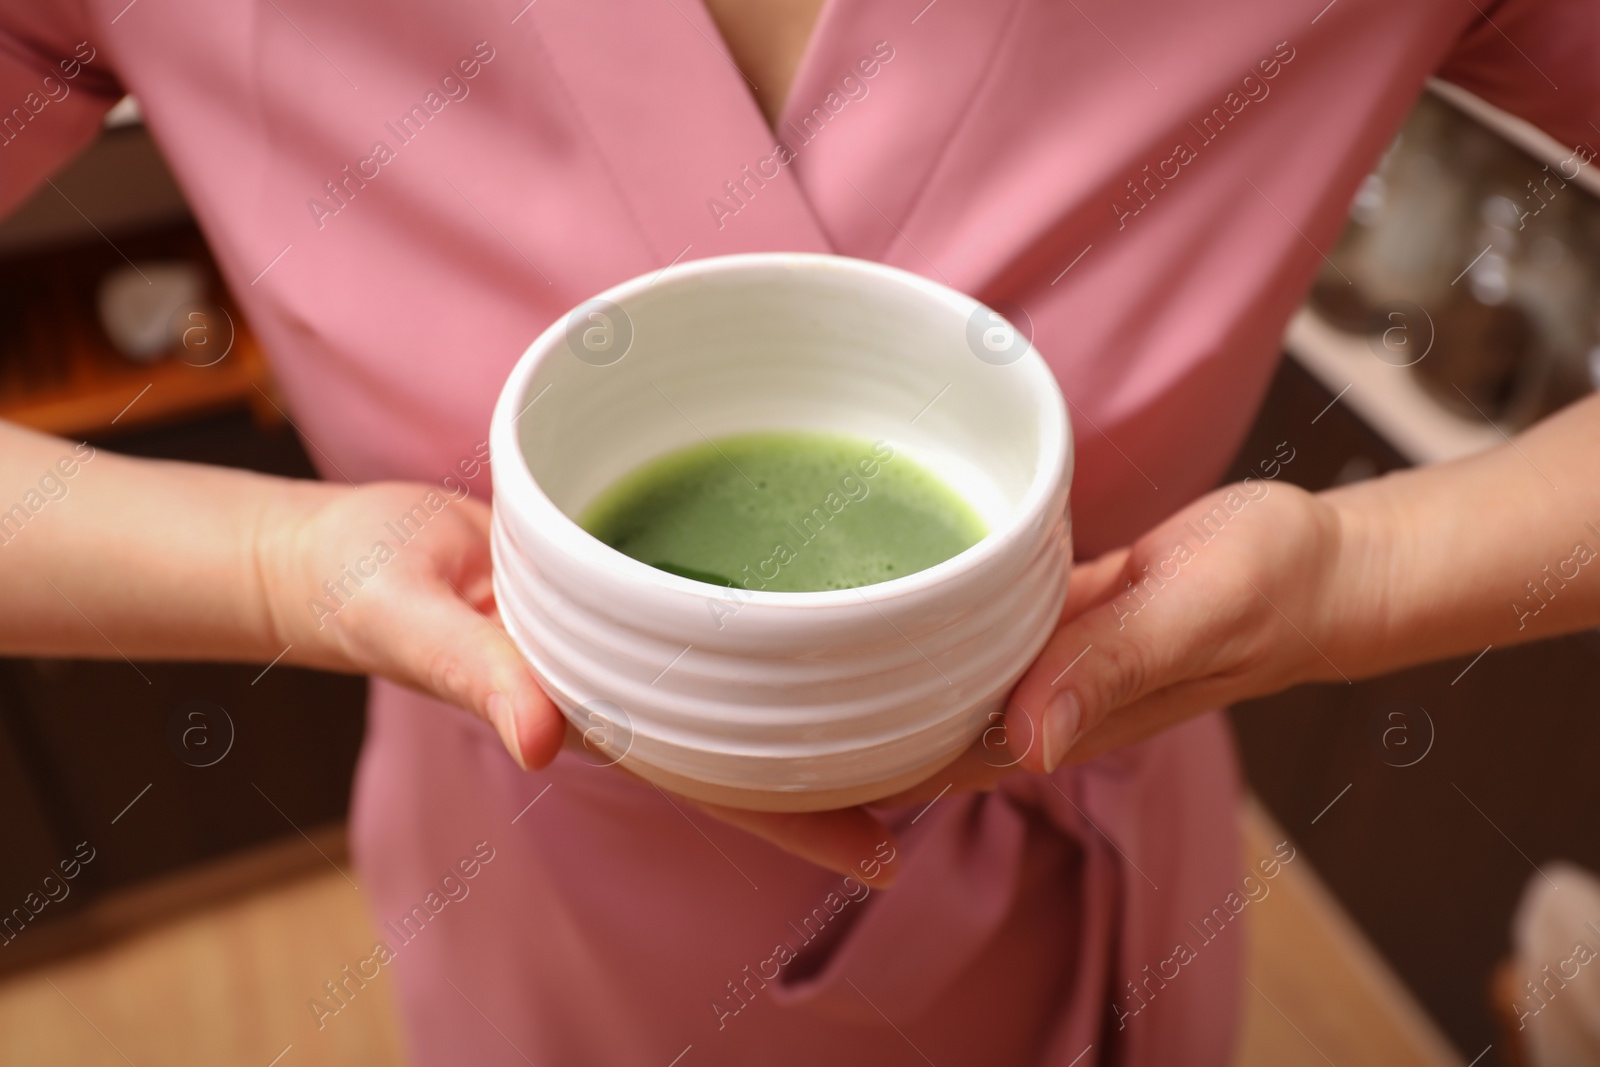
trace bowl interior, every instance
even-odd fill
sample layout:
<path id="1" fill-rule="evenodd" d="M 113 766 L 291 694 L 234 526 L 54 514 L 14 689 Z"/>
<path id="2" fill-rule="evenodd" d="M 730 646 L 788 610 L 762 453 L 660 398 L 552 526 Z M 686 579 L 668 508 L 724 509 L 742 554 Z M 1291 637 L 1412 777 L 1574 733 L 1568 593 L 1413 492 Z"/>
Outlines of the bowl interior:
<path id="1" fill-rule="evenodd" d="M 595 497 L 628 471 L 673 449 L 748 431 L 814 429 L 885 441 L 941 477 L 976 509 L 992 536 L 1015 521 L 1064 447 L 1064 429 L 1048 369 L 1033 351 L 1002 366 L 979 358 L 970 341 L 969 321 L 982 306 L 959 294 L 900 271 L 828 257 L 756 257 L 693 262 L 656 281 L 628 283 L 556 324 L 534 346 L 540 349 L 518 403 L 518 442 L 536 484 L 559 510 L 575 521 Z"/>

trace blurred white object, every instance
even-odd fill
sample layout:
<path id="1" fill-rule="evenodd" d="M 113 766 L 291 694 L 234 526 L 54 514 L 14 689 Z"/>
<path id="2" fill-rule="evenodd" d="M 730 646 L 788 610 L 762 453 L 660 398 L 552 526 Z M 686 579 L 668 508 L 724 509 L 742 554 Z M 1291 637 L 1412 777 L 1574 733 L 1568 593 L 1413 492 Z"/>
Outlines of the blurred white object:
<path id="1" fill-rule="evenodd" d="M 1512 929 L 1518 997 L 1512 1009 L 1520 1027 L 1516 1033 L 1532 1067 L 1557 1067 L 1600 1063 L 1600 879 L 1570 864 L 1554 863 L 1529 880 L 1513 919 Z"/>
<path id="2" fill-rule="evenodd" d="M 204 294 L 204 279 L 199 269 L 186 262 L 151 262 L 142 265 L 118 268 L 101 279 L 98 295 L 98 311 L 102 325 L 111 340 L 123 354 L 138 362 L 153 362 L 180 340 L 179 311 L 198 303 Z"/>
<path id="3" fill-rule="evenodd" d="M 142 114 L 137 101 L 132 95 L 126 95 L 117 102 L 107 113 L 104 119 L 104 127 L 108 129 L 114 129 L 142 123 Z"/>

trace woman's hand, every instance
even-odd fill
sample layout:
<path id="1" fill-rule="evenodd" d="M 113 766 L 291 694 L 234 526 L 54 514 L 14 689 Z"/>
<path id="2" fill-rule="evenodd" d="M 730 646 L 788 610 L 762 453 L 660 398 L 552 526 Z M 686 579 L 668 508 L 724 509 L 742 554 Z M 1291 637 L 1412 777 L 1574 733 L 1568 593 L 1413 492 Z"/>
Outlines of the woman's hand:
<path id="1" fill-rule="evenodd" d="M 1131 545 L 1074 568 L 1066 602 L 1051 640 L 1011 695 L 1004 715 L 950 766 L 882 804 L 926 803 L 949 792 L 986 791 L 1011 774 L 1046 772 L 1146 738 L 1193 715 L 1307 680 L 1342 677 L 1337 660 L 1347 628 L 1384 610 L 1357 573 L 1374 569 L 1362 524 L 1325 500 L 1292 486 L 1253 480 L 1213 492 L 1172 517 Z M 864 808 L 807 815 L 774 816 L 721 812 L 719 816 L 834 869 L 848 871 L 851 857 L 870 856 L 871 841 L 893 838 Z"/>
<path id="2" fill-rule="evenodd" d="M 278 647 L 289 645 L 293 661 L 331 669 L 380 675 L 470 711 L 494 727 L 514 759 L 526 770 L 545 766 L 564 743 L 579 744 L 503 629 L 493 600 L 488 507 L 463 495 L 455 498 L 434 485 L 387 483 L 354 488 L 299 484 L 288 503 L 263 521 L 255 552 Z M 884 887 L 895 873 L 878 846 L 892 838 L 877 820 L 860 808 L 806 815 L 782 815 L 698 805 L 705 812 L 820 865 Z"/>
<path id="3" fill-rule="evenodd" d="M 1129 546 L 1074 569 L 1072 600 L 1050 642 L 1010 697 L 1007 732 L 1039 739 L 1021 765 L 1044 772 L 1144 739 L 1198 713 L 1311 680 L 1350 680 L 1340 655 L 1351 626 L 1372 626 L 1383 613 L 1382 597 L 1367 577 L 1374 561 L 1362 523 L 1321 497 L 1289 485 L 1253 479 L 1217 490 L 1176 514 Z"/>
<path id="4" fill-rule="evenodd" d="M 353 489 L 317 485 L 264 523 L 256 552 L 274 631 L 295 662 L 337 670 L 377 674 L 465 709 L 495 727 L 512 757 L 525 769 L 548 764 L 562 743 L 567 725 L 501 626 L 493 598 L 489 538 L 490 508 L 461 492 L 457 496 L 434 484 L 380 483 Z"/>
<path id="5" fill-rule="evenodd" d="M 1047 772 L 1145 739 L 1193 715 L 1308 680 L 1345 677 L 1338 662 L 1346 628 L 1383 610 L 1356 572 L 1372 569 L 1362 525 L 1327 501 L 1293 486 L 1253 479 L 1217 490 L 1174 515 L 1131 545 L 1075 567 L 1057 630 L 1009 698 L 1006 715 L 949 768 L 893 799 L 896 803 L 929 799 L 948 787 L 955 791 L 988 789 L 1012 772 Z"/>

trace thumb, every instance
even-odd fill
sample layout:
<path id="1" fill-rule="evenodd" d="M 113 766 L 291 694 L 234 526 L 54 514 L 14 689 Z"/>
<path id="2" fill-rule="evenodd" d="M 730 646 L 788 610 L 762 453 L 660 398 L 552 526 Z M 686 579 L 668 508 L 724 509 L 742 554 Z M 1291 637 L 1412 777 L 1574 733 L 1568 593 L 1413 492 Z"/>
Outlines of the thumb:
<path id="1" fill-rule="evenodd" d="M 385 645 L 392 650 L 393 670 L 384 673 L 477 715 L 496 729 L 509 752 L 523 769 L 542 767 L 554 758 L 563 741 L 566 728 L 564 718 L 539 686 L 528 665 L 507 634 L 490 617 L 478 612 L 447 582 L 429 583 L 421 589 L 413 586 L 404 591 L 405 607 L 380 612 L 376 627 L 387 631 Z"/>
<path id="2" fill-rule="evenodd" d="M 1114 710 L 1168 684 L 1177 661 L 1193 637 L 1176 625 L 1171 613 L 1155 610 L 1143 613 L 1144 604 L 1129 587 L 1125 570 L 1117 572 L 1112 580 L 1104 571 L 1094 576 L 1102 582 L 1096 604 L 1058 629 L 1011 695 L 1006 715 L 1007 733 L 1038 739 L 1021 761 L 1028 769 L 1049 773 L 1062 763 L 1075 742 Z"/>

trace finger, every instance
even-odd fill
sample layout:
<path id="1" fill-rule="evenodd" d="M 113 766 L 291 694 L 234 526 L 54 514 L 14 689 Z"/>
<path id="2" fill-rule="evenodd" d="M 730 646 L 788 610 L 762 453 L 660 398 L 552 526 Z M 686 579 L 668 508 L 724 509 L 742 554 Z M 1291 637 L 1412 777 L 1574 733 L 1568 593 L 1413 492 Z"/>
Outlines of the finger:
<path id="1" fill-rule="evenodd" d="M 1097 725 L 1083 732 L 1067 754 L 1064 762 L 1072 764 L 1087 762 L 1107 752 L 1143 741 L 1197 714 L 1217 708 L 1236 698 L 1238 694 L 1232 679 L 1218 677 L 1171 686 L 1139 699 L 1102 718 Z"/>
<path id="2" fill-rule="evenodd" d="M 697 806 L 719 820 L 740 828 L 784 850 L 834 872 L 854 876 L 874 888 L 889 888 L 899 873 L 899 850 L 892 834 L 883 823 L 863 808 L 857 807 L 810 813 L 780 813 L 751 811 L 695 802 Z M 886 844 L 892 859 L 884 861 L 882 849 Z"/>
<path id="3" fill-rule="evenodd" d="M 1040 695 L 1038 678 L 1050 678 L 1050 690 L 1075 668 L 1089 650 L 1089 641 L 1072 642 L 1078 631 L 1068 629 L 1078 617 L 1109 602 L 1127 582 L 1126 572 L 1131 549 L 1124 547 L 1104 553 L 1087 562 L 1074 565 L 1057 629 L 1008 699 L 1006 710 L 1000 724 L 987 730 L 980 741 L 996 751 L 1007 749 L 1003 759 L 989 761 L 1010 763 L 1016 769 L 1047 773 L 1056 767 L 1076 730 L 1072 709 L 1058 709 L 1050 718 L 1052 728 L 1048 752 L 1043 732 L 1050 705 L 1050 694 Z"/>
<path id="4" fill-rule="evenodd" d="M 1127 563 L 1131 550 L 1125 547 L 1105 553 L 1090 561 L 1074 565 L 1071 572 L 1068 593 L 1060 615 L 1061 622 L 1067 622 L 1093 607 L 1106 602 L 1116 595 L 1126 580 Z"/>
<path id="5" fill-rule="evenodd" d="M 1006 717 L 1007 730 L 1014 735 L 1035 735 L 1039 740 L 1022 762 L 1029 769 L 1050 772 L 1060 765 L 1077 740 L 1114 710 L 1178 681 L 1185 674 L 1178 667 L 1192 658 L 1204 618 L 1185 618 L 1166 601 L 1157 601 L 1140 610 L 1136 621 L 1118 596 L 1089 609 L 1056 631 L 1044 650 L 1011 695 Z"/>
<path id="6" fill-rule="evenodd" d="M 945 793 L 980 792 L 991 790 L 1004 778 L 1023 768 L 1023 756 L 1037 745 L 1038 737 L 1030 722 L 1019 721 L 1020 736 L 1013 733 L 1008 722 L 1001 717 L 986 730 L 948 767 L 909 788 L 875 803 L 886 806 L 930 802 Z M 1129 550 L 1122 548 L 1105 554 L 1092 561 L 1074 566 L 1067 597 L 1060 615 L 1064 622 L 1110 599 L 1120 588 Z"/>
<path id="7" fill-rule="evenodd" d="M 446 572 L 446 580 L 459 595 L 481 614 L 492 614 L 494 600 L 490 542 L 492 513 L 489 506 L 466 497 L 461 501 L 452 517 L 463 520 L 475 536 L 455 542 L 446 550 L 440 564 Z"/>
<path id="8" fill-rule="evenodd" d="M 947 793 L 980 792 L 991 790 L 1003 779 L 1023 768 L 1023 755 L 1036 744 L 1037 734 L 1022 723 L 1022 736 L 1013 736 L 1005 719 L 997 719 L 950 765 L 916 785 L 873 803 L 883 806 L 928 803 Z M 1074 567 L 1067 597 L 1059 618 L 1068 620 L 1112 597 L 1120 586 L 1129 550 L 1122 548 L 1105 554 L 1092 561 Z"/>
<path id="9" fill-rule="evenodd" d="M 488 504 L 464 496 L 457 505 L 458 512 L 481 536 L 486 543 L 491 534 L 492 516 L 492 510 Z"/>
<path id="10" fill-rule="evenodd" d="M 931 801 L 947 792 L 979 792 L 991 790 L 1004 778 L 1024 768 L 1024 756 L 1038 744 L 1038 731 L 1025 719 L 1013 724 L 1020 728 L 1015 734 L 1006 718 L 999 718 L 948 767 L 911 787 L 875 803 L 887 806 Z M 1059 617 L 1067 622 L 1084 611 L 1110 599 L 1120 587 L 1129 549 L 1123 548 L 1103 555 L 1092 561 L 1074 567 L 1067 598 Z"/>
<path id="11" fill-rule="evenodd" d="M 543 692 L 526 663 L 506 633 L 461 598 L 447 582 L 434 588 L 410 586 L 404 591 L 405 607 L 381 611 L 374 625 L 389 631 L 383 644 L 392 650 L 396 672 L 402 677 L 410 676 L 416 686 L 479 716 L 496 729 L 513 758 L 525 769 L 544 766 L 554 757 L 564 738 L 565 720 Z"/>

